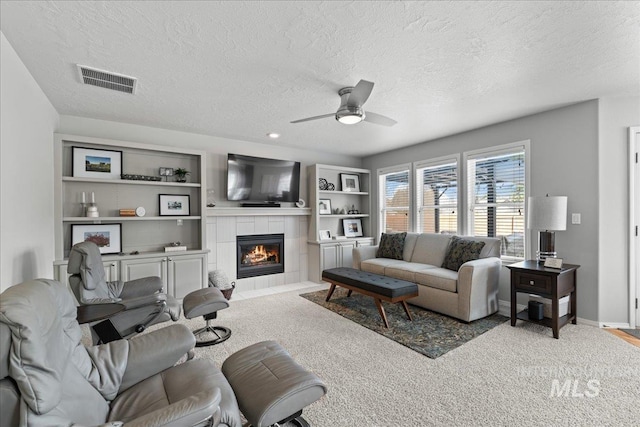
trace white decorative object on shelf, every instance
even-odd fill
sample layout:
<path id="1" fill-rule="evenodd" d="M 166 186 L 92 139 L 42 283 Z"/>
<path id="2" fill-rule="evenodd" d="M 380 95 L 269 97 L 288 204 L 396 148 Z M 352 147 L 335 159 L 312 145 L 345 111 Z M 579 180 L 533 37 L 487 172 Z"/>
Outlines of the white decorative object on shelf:
<path id="1" fill-rule="evenodd" d="M 135 212 L 136 216 L 141 217 L 145 216 L 146 212 L 146 211 L 144 207 L 137 207 L 135 210 Z"/>
<path id="2" fill-rule="evenodd" d="M 300 199 L 294 204 L 299 208 L 304 208 L 306 205 L 306 203 L 304 199 Z"/>
<path id="3" fill-rule="evenodd" d="M 181 245 L 179 246 L 168 246 L 164 248 L 165 250 L 165 252 L 174 252 L 185 251 L 187 250 L 187 246 Z"/>

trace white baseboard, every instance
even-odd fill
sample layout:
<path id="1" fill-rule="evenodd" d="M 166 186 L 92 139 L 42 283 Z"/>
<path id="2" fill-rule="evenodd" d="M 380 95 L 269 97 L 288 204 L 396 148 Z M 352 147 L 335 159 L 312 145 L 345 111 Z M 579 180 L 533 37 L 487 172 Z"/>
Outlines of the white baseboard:
<path id="1" fill-rule="evenodd" d="M 598 325 L 601 328 L 625 329 L 630 329 L 630 325 L 629 323 L 625 323 L 605 322 L 599 322 Z"/>
<path id="2" fill-rule="evenodd" d="M 600 322 L 595 321 L 578 317 L 576 322 L 581 325 L 585 325 L 590 326 L 601 328 L 629 328 L 629 324 Z M 499 314 L 509 317 L 511 316 L 511 306 L 510 301 L 499 300 Z M 527 308 L 527 306 L 522 304 L 518 304 L 517 311 L 519 312 Z"/>

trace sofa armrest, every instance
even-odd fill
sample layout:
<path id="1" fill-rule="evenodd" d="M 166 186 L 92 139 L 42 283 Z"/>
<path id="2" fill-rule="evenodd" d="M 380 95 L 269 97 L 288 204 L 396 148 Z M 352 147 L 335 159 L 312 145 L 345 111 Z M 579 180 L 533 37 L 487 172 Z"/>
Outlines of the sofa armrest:
<path id="1" fill-rule="evenodd" d="M 496 257 L 488 257 L 467 262 L 462 265 L 458 272 L 458 292 L 460 295 L 459 301 L 460 305 L 459 310 L 461 317 L 468 321 L 474 320 L 478 318 L 484 317 L 498 310 L 498 293 L 500 269 L 501 269 L 501 260 Z"/>
<path id="2" fill-rule="evenodd" d="M 362 246 L 354 248 L 352 252 L 352 267 L 359 270 L 361 269 L 361 262 L 366 260 L 375 258 L 378 247 L 377 245 L 375 246 Z"/>
<path id="3" fill-rule="evenodd" d="M 129 350 L 126 367 L 120 388 L 119 393 L 147 378 L 173 366 L 176 362 L 195 346 L 195 338 L 193 334 L 184 324 L 174 324 L 136 337 L 129 340 Z"/>

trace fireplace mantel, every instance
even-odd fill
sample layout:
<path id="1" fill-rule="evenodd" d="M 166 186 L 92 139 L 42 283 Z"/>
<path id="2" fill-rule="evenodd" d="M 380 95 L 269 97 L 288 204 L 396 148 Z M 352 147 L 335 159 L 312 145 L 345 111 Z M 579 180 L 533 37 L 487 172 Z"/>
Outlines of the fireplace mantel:
<path id="1" fill-rule="evenodd" d="M 286 207 L 274 208 L 260 208 L 238 207 L 215 207 L 206 209 L 206 215 L 216 217 L 243 216 L 311 216 L 311 209 L 307 208 L 299 208 L 295 207 L 291 208 Z"/>

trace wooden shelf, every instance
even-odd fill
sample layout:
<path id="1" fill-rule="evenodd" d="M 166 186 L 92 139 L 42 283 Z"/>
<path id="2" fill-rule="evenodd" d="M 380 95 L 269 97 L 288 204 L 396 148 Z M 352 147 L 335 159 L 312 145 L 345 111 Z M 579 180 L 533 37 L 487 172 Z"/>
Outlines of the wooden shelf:
<path id="1" fill-rule="evenodd" d="M 370 214 L 319 214 L 320 219 L 321 218 L 368 218 Z"/>
<path id="2" fill-rule="evenodd" d="M 356 195 L 367 196 L 370 194 L 367 192 L 351 192 L 347 191 L 331 190 L 319 190 L 317 191 L 321 194 L 328 194 L 339 195 L 337 194 L 344 195 Z"/>
<path id="3" fill-rule="evenodd" d="M 93 178 L 64 177 L 63 177 L 61 181 L 66 182 L 91 183 L 102 184 L 134 185 L 158 186 L 177 187 L 182 187 L 201 188 L 201 183 L 185 183 L 173 182 L 155 181 L 133 180 L 112 180 Z"/>
<path id="4" fill-rule="evenodd" d="M 150 221 L 181 220 L 197 220 L 201 219 L 201 216 L 146 216 L 142 217 L 114 216 L 109 216 L 105 217 L 63 217 L 63 222 L 97 222 L 99 223 L 103 221 Z"/>
<path id="5" fill-rule="evenodd" d="M 543 319 L 539 320 L 530 319 L 528 315 L 528 309 L 525 309 L 517 314 L 517 319 L 526 321 L 544 326 L 551 328 L 553 327 L 552 320 L 551 318 L 543 317 Z M 575 317 L 570 312 L 566 315 L 558 318 L 558 327 L 560 328 L 571 322 Z"/>

